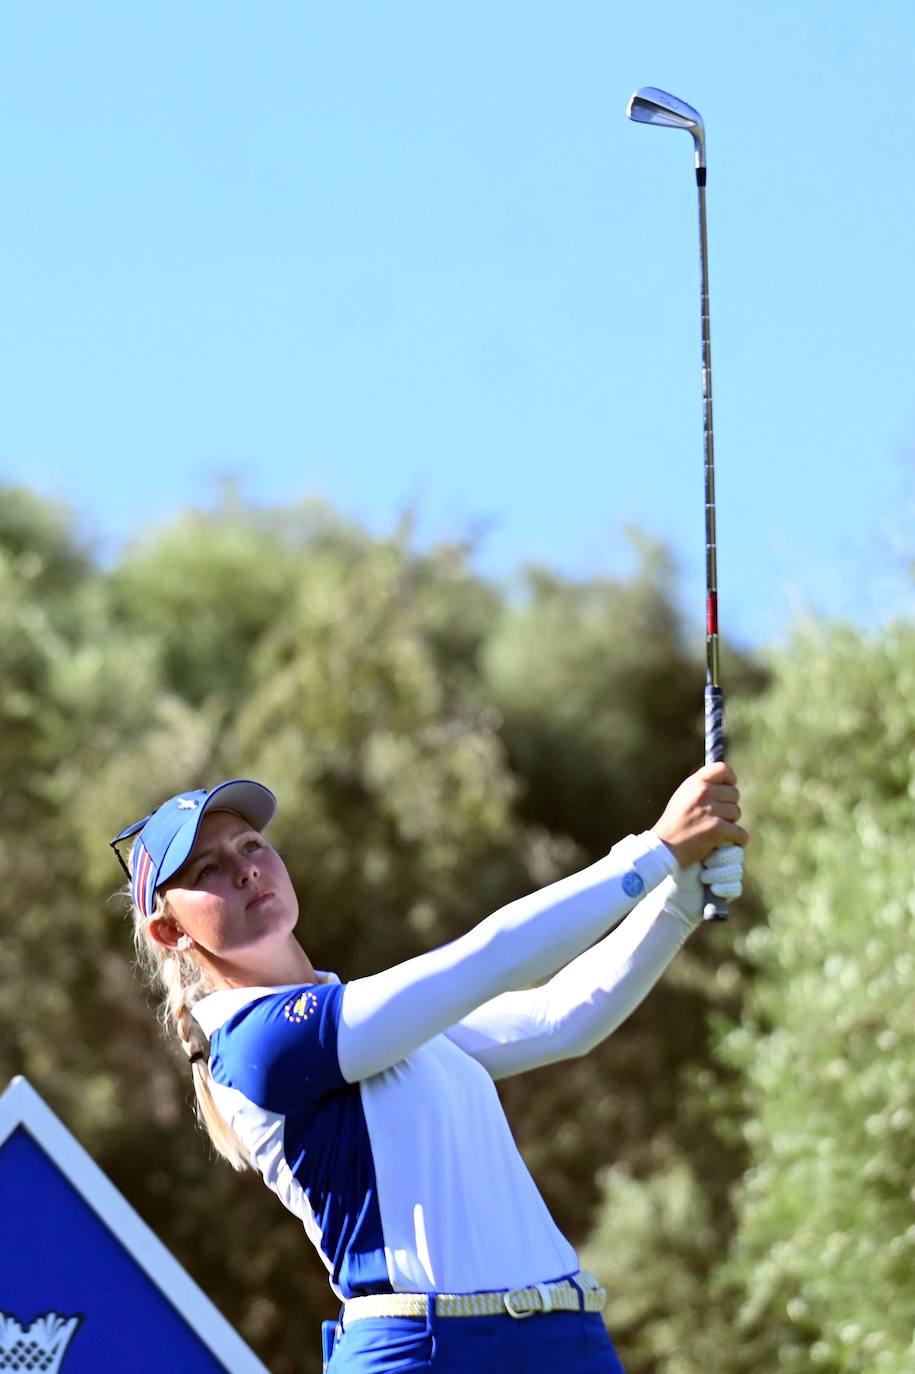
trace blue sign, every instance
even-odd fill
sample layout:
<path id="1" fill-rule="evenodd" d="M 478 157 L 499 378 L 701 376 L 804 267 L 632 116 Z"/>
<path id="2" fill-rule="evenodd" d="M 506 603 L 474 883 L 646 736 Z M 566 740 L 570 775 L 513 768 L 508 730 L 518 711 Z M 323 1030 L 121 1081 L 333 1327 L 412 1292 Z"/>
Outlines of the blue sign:
<path id="1" fill-rule="evenodd" d="M 47 1374 L 159 1374 L 166 1368 L 186 1374 L 268 1374 L 267 1370 L 26 1081 L 18 1077 L 0 1097 L 0 1215 L 3 1224 L 0 1251 L 0 1372 L 37 1371 Z"/>

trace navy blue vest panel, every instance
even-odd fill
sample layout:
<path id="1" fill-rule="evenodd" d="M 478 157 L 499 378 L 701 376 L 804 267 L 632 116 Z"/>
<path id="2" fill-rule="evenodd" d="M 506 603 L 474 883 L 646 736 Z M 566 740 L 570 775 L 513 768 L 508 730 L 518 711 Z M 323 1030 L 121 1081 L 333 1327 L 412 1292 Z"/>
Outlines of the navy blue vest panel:
<path id="1" fill-rule="evenodd" d="M 302 987 L 265 996 L 234 1013 L 212 1036 L 210 1067 L 215 1082 L 237 1091 L 270 1114 L 283 1118 L 282 1150 L 286 1166 L 304 1193 L 320 1234 L 320 1249 L 334 1281 L 345 1296 L 392 1291 L 388 1273 L 372 1152 L 358 1085 L 348 1084 L 341 1075 L 337 1057 L 337 1026 L 343 989 L 340 983 Z"/>

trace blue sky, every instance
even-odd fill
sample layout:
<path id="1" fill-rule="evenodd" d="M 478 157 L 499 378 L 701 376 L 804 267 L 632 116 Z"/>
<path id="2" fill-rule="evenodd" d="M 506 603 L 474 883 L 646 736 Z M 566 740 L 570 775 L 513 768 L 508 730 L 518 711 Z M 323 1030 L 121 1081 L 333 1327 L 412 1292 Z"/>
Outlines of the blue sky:
<path id="1" fill-rule="evenodd" d="M 755 645 L 775 639 L 802 605 L 869 623 L 910 605 L 905 563 L 915 549 L 912 519 L 915 118 L 910 92 L 915 43 L 915 6 L 883 0 L 711 0 L 706 5 L 581 3 L 247 3 L 243 0 L 14 4 L 0 4 L 0 120 L 4 129 L 0 229 L 4 394 L 0 475 L 69 499 L 109 553 L 143 524 L 210 497 L 215 473 L 233 472 L 249 500 L 287 502 L 314 492 L 382 531 L 412 504 L 428 539 L 482 527 L 480 568 L 499 577 L 532 560 L 579 574 L 629 567 L 622 527 L 633 522 L 670 543 L 682 564 L 684 606 L 702 618 L 703 546 L 696 203 L 689 136 L 630 124 L 624 107 L 636 86 L 658 84 L 698 106 L 708 127 L 711 306 L 723 633 Z"/>

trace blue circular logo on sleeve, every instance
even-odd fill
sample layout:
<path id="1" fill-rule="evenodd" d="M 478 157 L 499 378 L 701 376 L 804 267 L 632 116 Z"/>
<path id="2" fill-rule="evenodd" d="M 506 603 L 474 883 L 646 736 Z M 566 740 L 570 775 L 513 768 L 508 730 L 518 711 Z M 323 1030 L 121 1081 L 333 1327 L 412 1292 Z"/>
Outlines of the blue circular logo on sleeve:
<path id="1" fill-rule="evenodd" d="M 623 890 L 628 897 L 635 897 L 640 895 L 644 891 L 645 883 L 636 870 L 631 870 L 624 875 L 622 882 Z"/>

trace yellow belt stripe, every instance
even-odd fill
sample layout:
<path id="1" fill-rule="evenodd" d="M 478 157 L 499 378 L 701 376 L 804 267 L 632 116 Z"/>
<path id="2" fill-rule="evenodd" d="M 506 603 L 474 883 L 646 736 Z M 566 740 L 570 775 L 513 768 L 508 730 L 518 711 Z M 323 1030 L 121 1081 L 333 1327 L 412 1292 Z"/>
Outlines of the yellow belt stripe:
<path id="1" fill-rule="evenodd" d="M 362 1319 L 390 1316 L 424 1318 L 428 1315 L 430 1295 L 434 1297 L 436 1315 L 440 1317 L 470 1317 L 506 1314 L 516 1317 L 524 1317 L 551 1311 L 574 1311 L 601 1312 L 606 1304 L 606 1292 L 594 1275 L 587 1271 L 581 1271 L 574 1276 L 574 1281 L 564 1280 L 560 1282 L 501 1291 L 461 1294 L 446 1294 L 404 1293 L 351 1298 L 344 1303 L 343 1324 Z"/>

